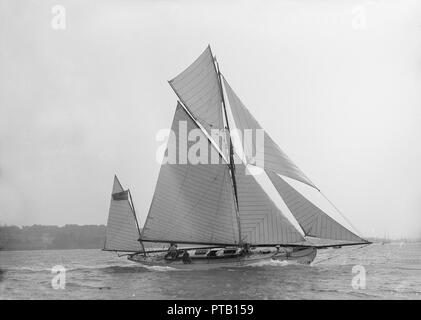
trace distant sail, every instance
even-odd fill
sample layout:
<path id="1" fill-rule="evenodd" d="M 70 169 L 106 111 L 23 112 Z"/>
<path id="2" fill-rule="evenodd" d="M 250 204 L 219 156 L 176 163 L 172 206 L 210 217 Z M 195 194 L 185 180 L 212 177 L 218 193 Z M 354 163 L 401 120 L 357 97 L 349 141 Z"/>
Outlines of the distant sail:
<path id="1" fill-rule="evenodd" d="M 365 242 L 365 240 L 356 235 L 337 222 L 316 206 L 297 191 L 278 175 L 273 172 L 267 171 L 268 176 L 271 181 L 295 218 L 304 231 L 306 236 L 316 237 L 325 239 L 350 241 L 357 242 Z"/>
<path id="2" fill-rule="evenodd" d="M 162 165 L 149 213 L 141 234 L 142 240 L 169 242 L 219 244 L 238 244 L 237 224 L 229 169 L 225 162 L 220 158 L 220 164 L 210 164 L 210 158 L 208 164 L 191 164 L 188 158 L 187 164 L 173 164 L 167 163 Z M 178 103 L 171 129 L 177 135 L 176 139 L 169 139 L 167 151 L 177 149 L 178 155 L 180 145 L 187 144 L 188 150 L 196 142 L 187 141 L 178 135 L 179 127 L 184 120 L 187 124 L 187 132 L 198 128 L 197 124 L 194 122 L 182 106 Z M 198 130 L 202 133 L 200 139 L 206 139 L 210 152 L 217 152 L 200 129 Z"/>
<path id="3" fill-rule="evenodd" d="M 244 242 L 256 245 L 263 244 L 285 244 L 305 241 L 302 236 L 277 207 L 264 190 L 252 175 L 246 174 L 246 167 L 242 164 L 236 164 L 236 175 L 242 236 Z"/>
<path id="4" fill-rule="evenodd" d="M 256 141 L 253 139 L 252 150 L 244 150 L 246 157 L 248 163 L 254 165 L 264 164 L 262 167 L 266 170 L 270 170 L 307 184 L 315 188 L 316 188 L 300 169 L 294 164 L 265 131 L 264 132 L 264 154 L 256 154 Z M 247 129 L 254 129 L 253 136 L 256 129 L 263 129 L 258 122 L 244 105 L 229 85 L 225 78 L 223 78 L 224 84 L 229 102 L 236 125 L 243 133 Z M 255 157 L 256 163 L 250 161 L 251 157 Z M 260 160 L 263 155 L 264 159 Z"/>
<path id="5" fill-rule="evenodd" d="M 208 46 L 204 52 L 185 70 L 169 82 L 171 86 L 183 104 L 191 111 L 193 115 L 209 134 L 212 128 L 219 129 L 224 129 L 222 111 L 222 94 L 210 46 Z"/>
<path id="6" fill-rule="evenodd" d="M 106 231 L 106 237 L 104 246 L 104 250 L 115 251 L 120 251 L 135 252 L 142 251 L 142 248 L 138 240 L 140 235 L 138 229 L 136 220 L 130 203 L 127 196 L 129 192 L 123 189 L 117 177 L 115 175 L 107 224 Z"/>

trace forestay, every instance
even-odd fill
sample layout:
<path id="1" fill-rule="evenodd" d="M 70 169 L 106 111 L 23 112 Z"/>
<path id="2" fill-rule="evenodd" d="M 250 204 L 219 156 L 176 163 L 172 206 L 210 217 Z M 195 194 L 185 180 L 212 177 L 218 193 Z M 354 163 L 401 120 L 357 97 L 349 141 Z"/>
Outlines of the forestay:
<path id="1" fill-rule="evenodd" d="M 283 179 L 274 172 L 266 171 L 269 178 L 295 218 L 304 231 L 306 236 L 316 237 L 325 239 L 340 240 L 359 242 L 364 242 L 366 241 L 353 233 L 337 222 L 302 195 Z"/>
<path id="2" fill-rule="evenodd" d="M 140 236 L 134 212 L 128 198 L 128 190 L 125 191 L 122 187 L 117 177 L 115 175 L 108 218 L 106 230 L 106 236 L 103 250 L 135 252 L 142 251 L 142 248 L 138 240 Z"/>
<path id="3" fill-rule="evenodd" d="M 267 170 L 271 170 L 302 182 L 316 188 L 314 185 L 305 175 L 289 158 L 264 130 L 264 149 L 256 154 L 256 144 L 257 130 L 262 130 L 262 128 L 258 122 L 244 105 L 229 85 L 225 78 L 223 79 L 229 103 L 236 126 L 241 132 L 244 135 L 245 130 L 252 130 L 253 139 L 252 143 L 242 143 L 245 146 L 244 151 L 246 157 L 247 163 L 261 167 Z M 246 146 L 251 145 L 251 149 Z"/>

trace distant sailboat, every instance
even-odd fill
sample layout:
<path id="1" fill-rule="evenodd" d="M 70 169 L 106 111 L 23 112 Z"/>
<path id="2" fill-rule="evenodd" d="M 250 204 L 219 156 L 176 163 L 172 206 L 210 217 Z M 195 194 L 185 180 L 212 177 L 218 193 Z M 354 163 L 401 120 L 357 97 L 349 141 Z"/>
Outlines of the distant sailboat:
<path id="1" fill-rule="evenodd" d="M 391 243 L 391 241 L 389 237 L 389 236 L 388 232 L 386 235 L 386 232 L 381 243 L 382 245 Z"/>
<path id="2" fill-rule="evenodd" d="M 115 176 L 108 219 L 104 250 L 111 251 L 127 252 L 130 260 L 146 265 L 155 265 L 194 269 L 246 265 L 264 260 L 291 260 L 303 263 L 312 263 L 319 248 L 367 244 L 371 243 L 346 228 L 320 209 L 292 186 L 285 177 L 319 190 L 264 131 L 264 147 L 261 153 L 257 152 L 258 146 L 255 139 L 249 147 L 242 150 L 232 141 L 231 134 L 234 127 L 241 131 L 250 130 L 254 132 L 263 129 L 240 100 L 221 73 L 209 45 L 197 60 L 169 83 L 179 98 L 171 128 L 175 136 L 168 140 L 166 156 L 175 151 L 179 160 L 175 163 L 169 162 L 162 164 L 151 205 L 144 227 L 140 232 L 130 191 L 124 189 Z M 277 206 L 254 176 L 246 171 L 251 167 L 261 167 L 297 222 L 296 227 Z M 206 141 L 208 153 L 204 157 L 208 162 L 193 163 L 190 158 L 182 154 L 182 145 L 186 145 L 188 150 L 196 143 L 180 133 L 184 127 L 189 132 L 198 128 L 199 141 Z M 171 250 L 145 250 L 144 242 L 167 243 L 172 244 Z M 222 133 L 222 142 L 215 140 L 213 129 L 219 129 Z M 174 244 L 188 245 L 188 248 L 175 248 Z"/>

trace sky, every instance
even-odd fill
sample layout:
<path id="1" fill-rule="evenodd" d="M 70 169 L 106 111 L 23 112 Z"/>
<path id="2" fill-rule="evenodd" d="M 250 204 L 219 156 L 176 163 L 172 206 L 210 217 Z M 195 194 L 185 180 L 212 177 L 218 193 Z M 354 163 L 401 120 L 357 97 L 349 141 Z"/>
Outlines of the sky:
<path id="1" fill-rule="evenodd" d="M 315 1 L 158 1 L 64 0 L 56 1 L 0 0 L 0 224 L 15 225 L 106 224 L 113 178 L 115 172 L 124 186 L 131 189 L 138 216 L 144 222 L 151 202 L 160 166 L 156 159 L 156 150 L 163 143 L 156 140 L 157 131 L 170 127 L 177 99 L 167 82 L 184 69 L 210 44 L 225 77 L 247 107 L 269 134 L 302 170 L 340 210 L 363 236 L 421 237 L 421 4 L 416 0 L 342 1 L 325 0 Z M 55 13 L 51 10 L 57 3 L 65 9 L 65 29 L 52 28 Z"/>

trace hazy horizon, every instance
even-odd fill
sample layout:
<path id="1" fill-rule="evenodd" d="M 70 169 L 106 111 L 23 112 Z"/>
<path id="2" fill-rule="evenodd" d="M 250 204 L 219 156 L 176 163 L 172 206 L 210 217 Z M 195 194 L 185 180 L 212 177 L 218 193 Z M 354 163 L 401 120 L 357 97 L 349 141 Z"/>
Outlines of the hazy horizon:
<path id="1" fill-rule="evenodd" d="M 143 224 L 151 202 L 160 166 L 155 160 L 156 149 L 163 143 L 155 140 L 159 129 L 170 127 L 177 99 L 167 82 L 186 67 L 210 44 L 224 75 L 247 107 L 282 149 L 366 237 L 421 238 L 421 89 L 421 4 L 416 1 L 346 1 L 342 3 L 331 1 L 247 1 L 240 7 L 237 2 L 157 1 L 60 1 L 66 10 L 66 30 L 54 30 L 51 26 L 53 0 L 44 2 L 0 0 L 0 224 L 25 225 L 106 224 L 114 173 L 118 176 L 124 187 L 131 189 L 138 216 Z M 357 18 L 363 19 L 363 25 L 354 25 Z"/>
<path id="2" fill-rule="evenodd" d="M 62 228 L 67 226 L 71 226 L 84 227 L 88 226 L 105 227 L 107 223 L 99 224 L 77 224 L 67 223 L 69 224 L 57 225 L 46 225 L 42 224 L 22 225 L 11 225 L 3 224 L 5 225 L 0 225 L 0 229 L 2 227 L 17 227 L 21 229 L 26 228 L 30 228 L 35 226 L 46 227 L 55 227 Z M 376 236 L 366 237 L 369 239 L 390 240 L 395 241 L 400 240 L 417 241 L 415 242 L 421 241 L 421 236 L 419 237 L 390 237 L 387 235 L 383 235 L 385 236 Z M 142 227 L 139 228 L 142 229 Z"/>

